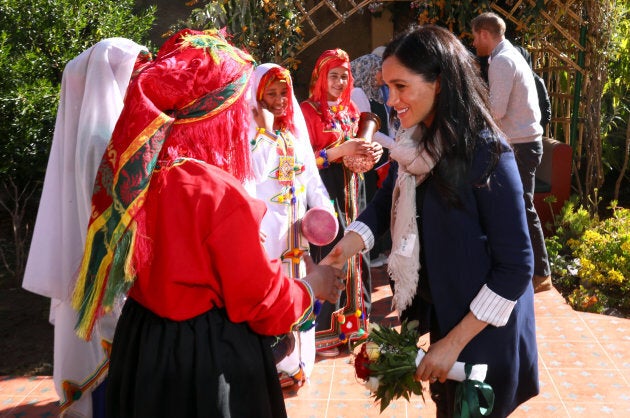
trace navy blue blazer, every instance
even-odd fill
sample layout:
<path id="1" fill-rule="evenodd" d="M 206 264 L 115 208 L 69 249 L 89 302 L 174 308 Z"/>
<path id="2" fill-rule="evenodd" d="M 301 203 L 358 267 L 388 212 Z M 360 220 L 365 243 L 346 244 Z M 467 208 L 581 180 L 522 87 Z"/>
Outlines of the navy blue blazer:
<path id="1" fill-rule="evenodd" d="M 425 196 L 418 214 L 419 229 L 422 233 L 421 242 L 425 272 L 429 282 L 433 307 L 441 336 L 447 334 L 470 310 L 470 304 L 484 284 L 500 296 L 517 302 L 506 325 L 501 327 L 489 325 L 468 344 L 459 356 L 458 361 L 488 365 L 487 381 L 495 390 L 495 406 L 492 416 L 506 416 L 521 403 L 539 393 L 532 280 L 533 270 L 533 256 L 524 207 L 523 190 L 513 153 L 505 141 L 501 140 L 504 149 L 487 185 L 478 186 L 479 180 L 487 168 L 491 157 L 490 149 L 493 139 L 481 138 L 464 184 L 456 190 L 462 204 L 461 209 L 448 206 L 440 196 L 433 176 L 427 179 Z M 367 224 L 377 238 L 389 228 L 393 187 L 397 176 L 397 166 L 393 165 L 382 187 L 357 220 Z M 432 311 L 425 306 L 420 308 L 420 312 Z"/>

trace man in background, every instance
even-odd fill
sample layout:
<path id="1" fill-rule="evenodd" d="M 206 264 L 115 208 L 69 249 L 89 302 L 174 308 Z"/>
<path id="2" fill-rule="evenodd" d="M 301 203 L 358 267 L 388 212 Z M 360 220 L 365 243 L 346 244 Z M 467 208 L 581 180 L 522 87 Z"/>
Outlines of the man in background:
<path id="1" fill-rule="evenodd" d="M 505 37 L 506 26 L 504 20 L 494 13 L 483 13 L 472 20 L 471 25 L 474 39 L 473 44 L 479 56 L 489 56 L 488 79 L 492 115 L 506 136 L 514 151 L 523 186 L 527 220 L 535 258 L 533 283 L 535 292 L 545 291 L 551 288 L 550 268 L 541 223 L 533 204 L 535 172 L 541 160 L 543 148 L 542 143 L 543 130 L 540 122 L 541 116 L 536 87 L 532 71 L 523 57 Z"/>

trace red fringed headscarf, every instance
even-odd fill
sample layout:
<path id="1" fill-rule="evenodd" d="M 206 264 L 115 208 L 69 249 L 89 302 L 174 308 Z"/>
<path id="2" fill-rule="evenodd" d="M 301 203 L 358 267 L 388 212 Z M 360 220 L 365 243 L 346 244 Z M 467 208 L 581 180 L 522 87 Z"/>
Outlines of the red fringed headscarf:
<path id="1" fill-rule="evenodd" d="M 167 40 L 154 61 L 146 65 L 130 83 L 121 113 L 97 173 L 92 200 L 92 215 L 88 228 L 85 250 L 73 299 L 73 306 L 80 311 L 76 334 L 89 340 L 95 320 L 102 312 L 110 309 L 116 297 L 129 289 L 135 277 L 132 261 L 136 258 L 136 236 L 143 236 L 144 227 L 142 209 L 153 171 L 158 161 L 166 164 L 181 157 L 198 159 L 218 167 L 242 180 L 251 176 L 247 121 L 251 118 L 246 95 L 254 63 L 251 56 L 229 44 L 221 33 L 214 31 L 203 32 L 186 29 Z"/>
<path id="2" fill-rule="evenodd" d="M 348 70 L 348 85 L 341 95 L 339 104 L 348 109 L 354 82 L 351 70 L 349 56 L 344 50 L 338 48 L 325 51 L 321 54 L 316 63 L 311 77 L 309 89 L 309 100 L 316 103 L 319 109 L 327 109 L 328 105 L 328 73 L 332 68 L 342 67 Z M 322 118 L 327 123 L 331 123 L 331 118 L 328 112 L 322 111 Z"/>
<path id="3" fill-rule="evenodd" d="M 289 131 L 296 135 L 295 128 L 293 121 L 293 116 L 294 112 L 292 99 L 293 95 L 293 90 L 291 78 L 289 70 L 279 66 L 270 68 L 267 72 L 262 75 L 256 93 L 256 100 L 261 103 L 265 90 L 273 83 L 277 81 L 285 82 L 287 86 L 287 93 L 286 97 L 288 102 L 285 115 L 276 119 L 281 128 Z"/>

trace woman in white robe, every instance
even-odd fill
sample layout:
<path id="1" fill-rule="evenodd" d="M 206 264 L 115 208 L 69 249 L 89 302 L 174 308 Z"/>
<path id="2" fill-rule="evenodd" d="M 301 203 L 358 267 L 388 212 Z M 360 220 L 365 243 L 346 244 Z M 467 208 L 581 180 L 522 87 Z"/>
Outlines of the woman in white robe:
<path id="1" fill-rule="evenodd" d="M 267 204 L 267 211 L 262 221 L 261 228 L 263 242 L 269 257 L 281 259 L 287 275 L 294 278 L 301 277 L 306 274 L 302 255 L 309 250 L 309 244 L 301 230 L 301 221 L 308 208 L 322 208 L 334 215 L 334 209 L 318 171 L 303 115 L 293 93 L 292 82 L 289 71 L 275 64 L 268 63 L 256 67 L 252 82 L 252 101 L 254 120 L 251 145 L 255 183 L 253 194 Z M 295 333 L 295 349 L 277 364 L 282 386 L 300 385 L 310 376 L 315 360 L 315 327 Z"/>
<path id="2" fill-rule="evenodd" d="M 149 55 L 145 47 L 125 38 L 110 38 L 99 42 L 69 62 L 64 69 L 56 125 L 23 283 L 23 288 L 51 299 L 50 321 L 54 326 L 54 357 L 53 378 L 60 401 L 61 415 L 72 417 L 94 417 L 105 416 L 97 400 L 93 407 L 92 394 L 106 378 L 109 361 L 108 353 L 118 316 L 118 312 L 112 312 L 99 319 L 90 342 L 79 338 L 74 331 L 78 315 L 70 304 L 78 269 L 83 253 L 88 222 L 91 212 L 92 191 L 97 169 L 123 106 L 123 99 L 136 64 Z M 99 389 L 99 399 L 105 394 Z"/>

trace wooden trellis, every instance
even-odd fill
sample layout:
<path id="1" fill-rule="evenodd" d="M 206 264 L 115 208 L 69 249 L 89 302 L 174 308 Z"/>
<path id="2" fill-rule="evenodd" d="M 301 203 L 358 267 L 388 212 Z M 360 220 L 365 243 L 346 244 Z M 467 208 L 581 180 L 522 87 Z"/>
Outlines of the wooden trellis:
<path id="1" fill-rule="evenodd" d="M 344 24 L 348 17 L 359 11 L 361 11 L 370 4 L 374 2 L 373 0 L 366 0 L 358 1 L 348 0 L 340 1 L 324 0 L 322 1 L 296 1 L 295 3 L 302 15 L 301 26 L 305 33 L 305 41 L 296 54 L 299 54 L 340 24 Z"/>
<path id="2" fill-rule="evenodd" d="M 546 81 L 553 107 L 552 120 L 547 134 L 574 146 L 577 155 L 581 155 L 581 148 L 583 133 L 583 107 L 580 99 L 583 91 L 589 87 L 585 83 L 585 65 L 588 61 L 584 31 L 586 23 L 581 12 L 582 2 L 578 0 L 545 0 L 537 18 L 533 21 L 530 11 L 536 6 L 537 0 L 515 0 L 511 2 L 491 2 L 491 8 L 506 20 L 514 24 L 518 33 L 527 34 L 527 41 L 534 63 L 534 69 Z M 302 14 L 301 24 L 305 34 L 305 42 L 297 53 L 301 53 L 337 26 L 342 24 L 353 14 L 376 2 L 372 0 L 355 1 L 349 0 L 325 0 L 321 1 L 297 1 L 296 3 Z"/>

